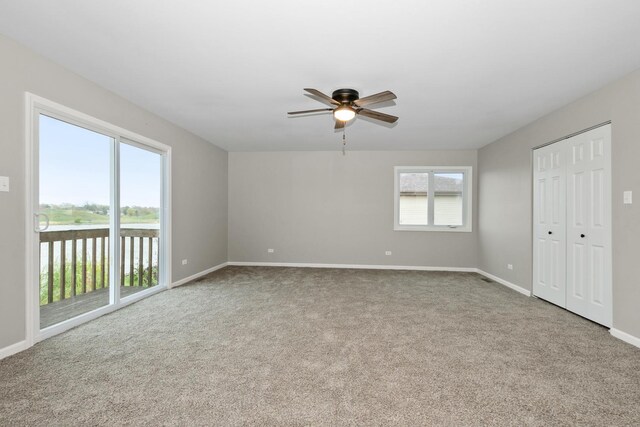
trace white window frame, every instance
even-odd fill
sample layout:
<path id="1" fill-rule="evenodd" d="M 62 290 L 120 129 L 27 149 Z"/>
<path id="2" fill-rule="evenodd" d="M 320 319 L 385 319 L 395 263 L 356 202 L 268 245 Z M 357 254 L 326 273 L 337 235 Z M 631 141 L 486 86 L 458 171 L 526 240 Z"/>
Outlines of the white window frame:
<path id="1" fill-rule="evenodd" d="M 473 178 L 473 168 L 470 166 L 394 166 L 394 231 L 430 231 L 453 232 L 472 232 Z M 434 213 L 434 174 L 439 173 L 461 173 L 464 175 L 462 196 L 463 200 L 463 224 L 459 226 L 447 225 L 433 225 Z M 400 173 L 429 173 L 428 198 L 428 210 L 429 225 L 403 225 L 399 223 L 400 193 Z"/>

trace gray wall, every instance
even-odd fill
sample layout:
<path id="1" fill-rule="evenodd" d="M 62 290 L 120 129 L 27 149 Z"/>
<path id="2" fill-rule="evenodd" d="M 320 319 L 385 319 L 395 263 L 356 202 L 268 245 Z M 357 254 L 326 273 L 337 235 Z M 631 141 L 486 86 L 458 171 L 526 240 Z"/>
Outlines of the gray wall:
<path id="1" fill-rule="evenodd" d="M 0 194 L 0 349 L 19 342 L 25 338 L 25 199 L 24 92 L 28 91 L 163 143 L 173 147 L 173 174 L 172 181 L 173 203 L 173 266 L 173 282 L 227 261 L 227 153 L 189 133 L 49 61 L 5 37 L 0 36 L 0 176 L 9 176 L 11 180 L 11 192 Z M 180 262 L 181 258 L 189 258 L 189 264 L 183 267 Z M 114 67 L 118 64 L 104 64 Z"/>
<path id="2" fill-rule="evenodd" d="M 404 165 L 449 166 L 473 166 L 476 174 L 477 151 L 397 152 L 392 151 L 376 152 L 353 151 L 343 156 L 340 151 L 328 152 L 273 152 L 229 153 L 229 261 L 325 263 L 452 267 L 477 267 L 477 222 L 474 222 L 473 232 L 433 232 L 393 231 L 393 196 L 394 166 Z M 267 254 L 267 248 L 275 248 L 275 253 Z M 392 251 L 392 256 L 385 256 L 386 249 Z M 474 194 L 474 217 L 476 211 L 476 198 Z"/>
<path id="3" fill-rule="evenodd" d="M 594 93 L 548 115 L 506 137 L 479 150 L 479 268 L 527 289 L 532 289 L 532 179 L 531 164 L 532 148 L 605 121 L 612 120 L 613 276 L 613 327 L 635 336 L 640 337 L 640 82 L 640 70 L 601 89 Z M 623 190 L 632 190 L 635 194 L 635 204 L 622 205 Z M 505 269 L 508 262 L 514 265 L 513 272 Z"/>

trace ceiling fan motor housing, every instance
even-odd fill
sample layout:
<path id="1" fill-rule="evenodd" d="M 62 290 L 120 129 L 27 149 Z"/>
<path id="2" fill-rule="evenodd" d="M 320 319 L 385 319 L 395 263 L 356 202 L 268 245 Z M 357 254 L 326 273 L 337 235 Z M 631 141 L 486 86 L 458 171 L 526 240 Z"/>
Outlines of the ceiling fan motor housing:
<path id="1" fill-rule="evenodd" d="M 350 105 L 353 102 L 359 99 L 359 92 L 353 89 L 337 89 L 332 94 L 332 99 L 342 104 L 346 104 Z"/>

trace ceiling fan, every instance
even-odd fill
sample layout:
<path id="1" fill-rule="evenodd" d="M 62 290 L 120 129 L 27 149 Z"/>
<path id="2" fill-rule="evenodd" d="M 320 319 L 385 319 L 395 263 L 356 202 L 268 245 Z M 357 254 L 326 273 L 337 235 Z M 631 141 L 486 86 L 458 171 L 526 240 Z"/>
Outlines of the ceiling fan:
<path id="1" fill-rule="evenodd" d="M 389 123 L 395 123 L 399 117 L 371 110 L 363 107 L 373 104 L 392 100 L 397 98 L 395 94 L 389 91 L 382 92 L 359 99 L 359 92 L 353 89 L 339 89 L 334 91 L 331 97 L 315 89 L 308 88 L 303 89 L 316 97 L 321 101 L 333 107 L 328 108 L 288 112 L 289 115 L 295 115 L 331 111 L 335 119 L 335 129 L 343 129 L 346 123 L 351 120 L 357 115 L 359 115 Z"/>

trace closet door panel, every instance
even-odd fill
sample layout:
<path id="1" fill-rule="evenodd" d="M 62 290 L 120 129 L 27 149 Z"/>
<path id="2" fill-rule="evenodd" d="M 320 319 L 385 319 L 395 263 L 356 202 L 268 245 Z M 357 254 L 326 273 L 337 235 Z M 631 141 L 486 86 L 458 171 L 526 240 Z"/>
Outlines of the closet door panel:
<path id="1" fill-rule="evenodd" d="M 534 244 L 534 284 L 533 289 L 534 295 L 564 307 L 566 299 L 566 243 L 565 238 L 566 218 L 565 201 L 566 197 L 565 166 L 565 153 L 562 144 L 554 144 L 534 151 L 534 231 L 535 235 Z"/>
<path id="2" fill-rule="evenodd" d="M 589 291 L 590 299 L 589 303 L 598 307 L 603 307 L 605 303 L 605 290 L 606 286 L 605 267 L 605 248 L 601 246 L 591 245 L 590 249 L 589 264 Z"/>
<path id="3" fill-rule="evenodd" d="M 587 290 L 587 245 L 588 219 L 587 198 L 590 186 L 587 178 L 589 162 L 589 158 L 585 155 L 587 151 L 586 141 L 583 133 L 568 140 L 569 149 L 571 156 L 567 169 L 568 180 L 569 184 L 568 190 L 569 194 L 567 208 L 568 219 L 567 234 L 568 249 L 567 258 L 569 267 L 567 273 L 568 291 L 566 308 L 578 314 L 588 317 Z"/>
<path id="4" fill-rule="evenodd" d="M 606 326 L 611 326 L 612 320 L 612 271 L 611 248 L 611 170 L 610 163 L 611 135 L 610 125 L 587 132 L 585 139 L 589 150 L 590 161 L 589 170 L 590 191 L 588 201 L 589 218 L 588 229 L 588 248 L 589 252 L 588 279 L 588 318 Z"/>
<path id="5" fill-rule="evenodd" d="M 567 309 L 580 314 L 584 313 L 586 309 L 586 292 L 585 288 L 586 258 L 586 249 L 585 245 L 578 241 L 570 243 L 568 258 L 569 262 L 568 275 L 568 282 Z"/>
<path id="6" fill-rule="evenodd" d="M 611 325 L 611 248 L 610 141 L 610 126 L 603 126 L 572 138 L 568 140 L 571 157 L 567 167 L 568 190 L 569 194 L 567 208 L 568 221 L 567 228 L 567 242 L 568 246 L 567 259 L 569 267 L 567 274 L 568 288 L 566 308 L 587 318 L 607 326 Z"/>

